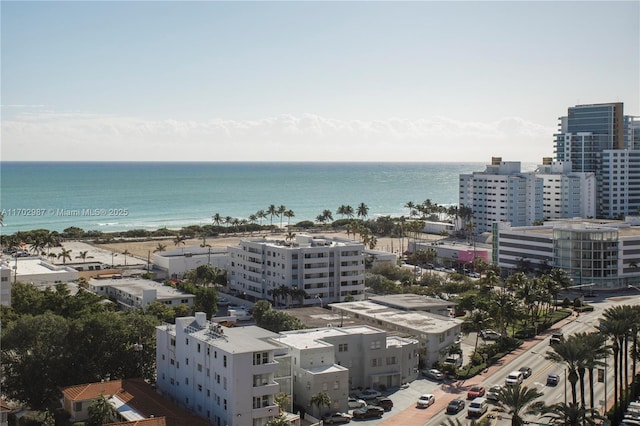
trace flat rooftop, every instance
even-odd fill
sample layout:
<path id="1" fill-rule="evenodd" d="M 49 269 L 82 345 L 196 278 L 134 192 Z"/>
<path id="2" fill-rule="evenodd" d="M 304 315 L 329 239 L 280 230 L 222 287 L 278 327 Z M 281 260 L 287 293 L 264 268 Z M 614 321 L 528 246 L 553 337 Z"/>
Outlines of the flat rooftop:
<path id="1" fill-rule="evenodd" d="M 460 325 L 463 321 L 453 318 L 451 318 L 422 311 L 411 311 L 401 310 L 382 305 L 371 301 L 356 301 L 331 304 L 329 306 L 337 312 L 342 311 L 346 312 L 355 317 L 365 317 L 382 325 L 386 323 L 387 326 L 398 327 L 414 330 L 419 333 L 438 333 L 445 332 L 453 327 Z"/>
<path id="2" fill-rule="evenodd" d="M 295 317 L 301 321 L 307 328 L 338 327 L 369 326 L 368 322 L 362 319 L 358 318 L 351 314 L 346 312 L 338 312 L 314 306 L 315 307 L 292 308 L 286 310 L 286 313 Z M 391 332 L 392 330 L 388 329 L 382 324 L 379 328 L 386 331 Z"/>
<path id="3" fill-rule="evenodd" d="M 279 337 L 277 338 L 278 342 L 294 348 L 301 349 L 329 347 L 334 345 L 321 340 L 325 338 L 337 336 L 346 336 L 360 334 L 368 334 L 383 333 L 383 330 L 368 326 L 356 326 L 343 328 L 335 327 L 328 327 L 317 329 L 312 329 L 298 330 L 280 333 Z"/>
<path id="4" fill-rule="evenodd" d="M 168 286 L 149 280 L 138 278 L 126 278 L 102 279 L 91 279 L 88 283 L 92 286 L 101 286 L 117 288 L 133 296 L 142 297 L 143 290 L 153 289 L 157 290 L 157 299 L 168 298 L 173 298 L 183 296 L 189 296 L 196 297 L 192 294 L 182 292 L 172 287 Z"/>
<path id="5" fill-rule="evenodd" d="M 63 265 L 54 265 L 34 256 L 33 258 L 20 258 L 12 264 L 18 268 L 16 269 L 18 277 L 26 275 L 50 275 L 52 280 L 57 275 L 63 276 L 71 272 L 71 268 Z"/>
<path id="6" fill-rule="evenodd" d="M 452 302 L 428 296 L 411 294 L 392 294 L 394 295 L 376 296 L 370 297 L 369 300 L 376 302 L 376 303 L 404 310 L 422 310 L 432 308 L 439 308 L 444 309 L 455 306 L 456 304 Z"/>
<path id="7" fill-rule="evenodd" d="M 563 229 L 580 231 L 583 230 L 587 232 L 590 230 L 614 230 L 618 231 L 619 238 L 629 238 L 640 237 L 640 226 L 630 224 L 624 221 L 616 220 L 604 220 L 576 218 L 572 219 L 555 220 L 546 222 L 541 226 L 513 227 L 499 230 L 499 232 L 522 233 L 543 235 L 547 237 L 552 238 L 553 231 L 557 229 Z"/>

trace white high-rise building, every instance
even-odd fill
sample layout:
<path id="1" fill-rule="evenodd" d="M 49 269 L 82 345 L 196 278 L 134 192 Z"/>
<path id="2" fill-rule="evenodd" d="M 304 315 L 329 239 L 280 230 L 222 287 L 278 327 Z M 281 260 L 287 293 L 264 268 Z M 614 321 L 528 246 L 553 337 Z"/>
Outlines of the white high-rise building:
<path id="1" fill-rule="evenodd" d="M 271 291 L 282 286 L 306 291 L 307 297 L 301 300 L 303 306 L 316 305 L 325 305 L 329 303 L 344 301 L 347 296 L 351 296 L 355 300 L 363 300 L 365 268 L 364 257 L 364 245 L 347 239 L 316 236 L 298 235 L 294 241 L 260 239 L 243 239 L 238 246 L 228 246 L 229 260 L 227 269 L 229 282 L 231 288 L 253 299 L 272 299 Z M 299 301 L 293 300 L 294 304 Z"/>
<path id="2" fill-rule="evenodd" d="M 509 222 L 516 226 L 526 226 L 543 219 L 543 179 L 538 177 L 533 173 L 521 173 L 521 162 L 503 162 L 501 157 L 493 157 L 491 164 L 487 166 L 485 172 L 475 172 L 471 174 L 461 174 L 459 178 L 459 205 L 471 208 L 473 212 L 473 222 L 476 232 L 490 232 L 494 222 Z"/>
<path id="3" fill-rule="evenodd" d="M 545 220 L 561 218 L 572 218 L 576 217 L 589 218 L 596 217 L 596 180 L 594 172 L 572 172 L 571 162 L 552 162 L 552 158 L 543 158 L 543 164 L 539 166 L 535 172 L 536 176 L 543 179 L 543 214 Z"/>
<path id="4" fill-rule="evenodd" d="M 288 349 L 275 341 L 277 334 L 255 326 L 236 328 L 227 328 L 206 320 L 206 313 L 199 312 L 193 317 L 177 318 L 175 325 L 159 325 L 156 330 L 157 390 L 179 406 L 209 421 L 214 426 L 262 426 L 279 415 L 279 409 L 274 400 L 278 393 L 283 392 L 292 399 L 291 361 Z"/>

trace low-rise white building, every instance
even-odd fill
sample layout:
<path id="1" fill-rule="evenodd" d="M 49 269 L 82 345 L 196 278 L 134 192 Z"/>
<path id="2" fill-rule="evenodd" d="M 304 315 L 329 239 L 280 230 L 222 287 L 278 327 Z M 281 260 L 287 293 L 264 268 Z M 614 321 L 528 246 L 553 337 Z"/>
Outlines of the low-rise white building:
<path id="1" fill-rule="evenodd" d="M 11 306 L 11 292 L 12 288 L 11 273 L 11 269 L 7 264 L 0 263 L 0 304 L 6 306 Z"/>
<path id="2" fill-rule="evenodd" d="M 379 326 L 417 340 L 419 344 L 419 355 L 425 366 L 430 367 L 433 363 L 442 359 L 447 348 L 455 342 L 461 330 L 462 321 L 451 317 L 438 315 L 422 311 L 409 311 L 392 308 L 370 301 L 359 301 L 331 304 L 330 308 L 335 312 L 342 312 L 350 316 L 367 322 L 375 327 Z"/>
<path id="3" fill-rule="evenodd" d="M 38 257 L 25 257 L 11 259 L 12 281 L 16 282 L 31 283 L 37 286 L 44 286 L 53 285 L 61 283 L 66 283 L 78 280 L 78 272 L 74 269 L 65 265 L 55 265 Z"/>
<path id="4" fill-rule="evenodd" d="M 193 317 L 177 318 L 175 325 L 164 325 L 157 327 L 157 354 L 157 391 L 180 406 L 197 415 L 206 419 L 213 425 L 262 426 L 279 415 L 279 409 L 273 400 L 280 391 L 292 397 L 291 362 L 287 347 L 277 344 L 277 334 L 255 326 L 226 328 L 207 320 L 205 313 L 199 312 Z"/>
<path id="5" fill-rule="evenodd" d="M 447 317 L 457 304 L 449 301 L 423 295 L 409 294 L 398 294 L 379 296 L 373 296 L 368 299 L 378 304 L 401 310 L 411 311 L 409 310 L 422 311 Z"/>
<path id="6" fill-rule="evenodd" d="M 195 269 L 203 265 L 208 265 L 222 270 L 226 269 L 228 258 L 228 253 L 226 248 L 203 247 L 197 246 L 189 246 L 167 251 L 153 253 L 151 259 L 156 273 L 159 278 L 182 279 L 185 273 Z"/>
<path id="7" fill-rule="evenodd" d="M 99 295 L 105 295 L 116 300 L 119 306 L 128 309 L 145 308 L 152 302 L 157 301 L 170 306 L 176 306 L 182 304 L 193 306 L 195 295 L 183 292 L 171 287 L 149 280 L 138 278 L 128 278 L 106 279 L 91 279 L 89 282 L 89 290 Z"/>
<path id="8" fill-rule="evenodd" d="M 605 220 L 590 220 L 582 219 L 550 221 L 541 226 L 521 227 L 512 227 L 507 224 L 495 224 L 494 229 L 494 263 L 499 265 L 503 271 L 522 269 L 524 265 L 531 269 L 544 268 L 559 268 L 565 270 L 574 281 L 575 285 L 588 285 L 595 290 L 621 289 L 640 283 L 640 223 L 639 217 L 628 217 L 625 221 Z"/>
<path id="9" fill-rule="evenodd" d="M 238 246 L 228 246 L 229 260 L 227 270 L 230 287 L 254 300 L 270 298 L 270 291 L 283 286 L 305 290 L 307 296 L 302 302 L 303 306 L 323 304 L 342 301 L 349 295 L 358 301 L 364 299 L 364 278 L 365 274 L 364 245 L 347 239 L 304 235 L 297 235 L 295 241 L 273 240 L 262 238 L 241 240 Z"/>
<path id="10" fill-rule="evenodd" d="M 414 339 L 403 338 L 396 336 L 388 336 L 386 332 L 377 328 L 366 325 L 340 328 L 331 327 L 283 332 L 277 341 L 290 347 L 293 358 L 293 373 L 296 378 L 294 389 L 295 398 L 302 401 L 302 405 L 314 394 L 323 390 L 328 392 L 333 402 L 333 410 L 344 411 L 348 410 L 347 399 L 351 389 L 372 387 L 379 388 L 397 386 L 415 379 L 418 375 L 419 349 L 419 342 Z M 321 371 L 333 374 L 329 379 L 319 374 Z"/>

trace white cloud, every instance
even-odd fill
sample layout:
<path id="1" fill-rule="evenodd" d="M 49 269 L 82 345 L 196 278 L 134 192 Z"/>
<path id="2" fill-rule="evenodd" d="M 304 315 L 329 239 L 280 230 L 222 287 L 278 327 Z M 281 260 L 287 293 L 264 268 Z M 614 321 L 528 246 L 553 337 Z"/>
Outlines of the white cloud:
<path id="1" fill-rule="evenodd" d="M 78 113 L 63 113 L 46 112 L 17 115 L 2 122 L 2 159 L 7 160 L 85 160 L 282 161 L 488 161 L 493 154 L 511 161 L 538 162 L 542 156 L 551 156 L 554 128 L 530 122 L 518 117 L 506 117 L 494 122 L 465 122 L 446 117 L 412 120 L 397 118 L 370 121 L 333 119 L 313 114 L 292 115 L 288 114 L 253 120 L 230 120 L 218 118 L 204 121 L 158 120 L 145 120 L 136 118 Z"/>

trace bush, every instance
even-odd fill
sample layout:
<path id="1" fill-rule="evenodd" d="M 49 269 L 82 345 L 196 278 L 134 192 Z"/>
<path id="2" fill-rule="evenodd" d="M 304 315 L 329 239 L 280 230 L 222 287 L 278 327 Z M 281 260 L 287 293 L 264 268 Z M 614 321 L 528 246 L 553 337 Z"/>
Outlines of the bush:
<path id="1" fill-rule="evenodd" d="M 565 308 L 569 308 L 567 307 L 571 306 L 571 301 L 569 297 L 565 297 L 562 303 L 562 306 Z"/>
<path id="2" fill-rule="evenodd" d="M 310 221 L 302 221 L 295 224 L 295 227 L 303 229 L 307 229 L 312 228 L 315 226 L 314 222 Z"/>

